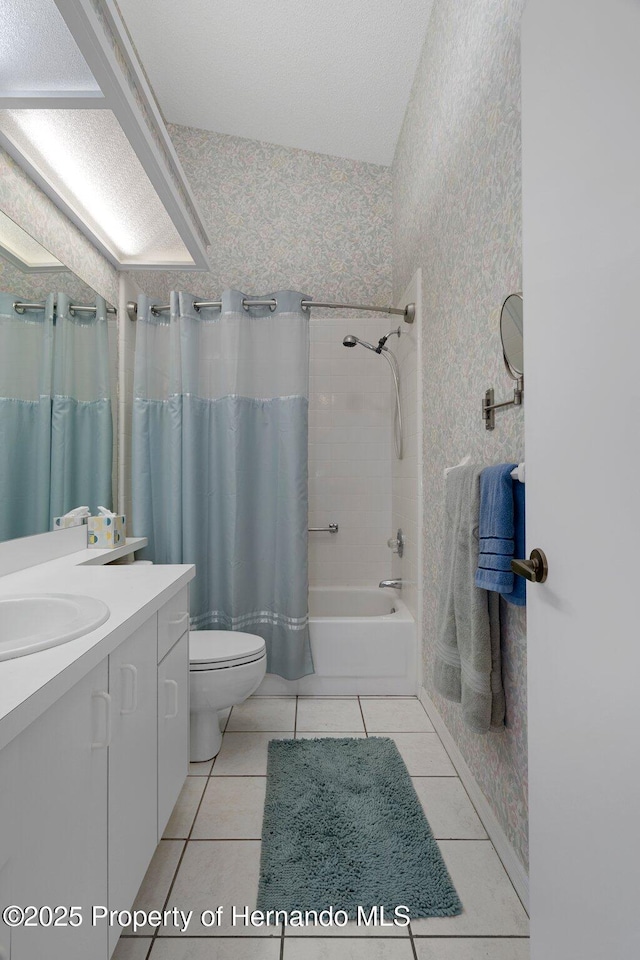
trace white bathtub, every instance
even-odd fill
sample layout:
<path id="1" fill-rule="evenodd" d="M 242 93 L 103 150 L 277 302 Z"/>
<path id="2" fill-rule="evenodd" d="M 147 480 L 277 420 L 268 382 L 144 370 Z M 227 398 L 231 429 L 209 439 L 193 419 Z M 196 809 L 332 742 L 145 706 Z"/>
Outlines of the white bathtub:
<path id="1" fill-rule="evenodd" d="M 300 694 L 307 695 L 415 695 L 417 691 L 417 645 L 414 619 L 396 591 L 374 587 L 315 587 L 310 589 L 310 634 L 315 673 L 298 681 L 289 681 L 267 674 L 256 695 Z"/>

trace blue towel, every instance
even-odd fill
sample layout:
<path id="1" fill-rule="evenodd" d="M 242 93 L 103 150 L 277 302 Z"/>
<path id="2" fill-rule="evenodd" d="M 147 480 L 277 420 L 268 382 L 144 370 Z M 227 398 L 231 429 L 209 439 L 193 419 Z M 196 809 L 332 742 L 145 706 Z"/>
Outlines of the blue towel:
<path id="1" fill-rule="evenodd" d="M 501 464 L 482 471 L 480 479 L 479 558 L 475 581 L 477 587 L 500 593 L 510 603 L 520 606 L 526 605 L 525 579 L 511 573 L 511 560 L 515 557 L 524 557 L 525 533 L 524 484 L 511 478 L 511 471 L 516 464 Z"/>

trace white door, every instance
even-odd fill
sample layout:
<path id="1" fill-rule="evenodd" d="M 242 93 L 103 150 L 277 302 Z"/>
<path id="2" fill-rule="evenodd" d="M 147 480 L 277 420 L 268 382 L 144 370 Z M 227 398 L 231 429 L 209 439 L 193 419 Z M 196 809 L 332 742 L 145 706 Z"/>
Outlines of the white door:
<path id="1" fill-rule="evenodd" d="M 527 513 L 527 548 L 542 547 L 549 561 L 548 582 L 528 587 L 532 959 L 539 960 L 629 960 L 640 956 L 640 544 L 640 0 L 528 0 L 523 22 L 523 186 Z"/>

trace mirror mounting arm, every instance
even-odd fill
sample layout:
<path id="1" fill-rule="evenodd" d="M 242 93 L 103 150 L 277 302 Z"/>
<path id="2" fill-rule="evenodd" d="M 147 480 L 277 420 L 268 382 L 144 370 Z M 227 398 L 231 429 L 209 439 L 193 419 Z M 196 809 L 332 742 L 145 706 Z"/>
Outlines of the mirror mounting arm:
<path id="1" fill-rule="evenodd" d="M 521 406 L 523 401 L 524 389 L 524 381 L 521 375 L 517 380 L 514 389 L 513 399 L 506 401 L 498 402 L 494 402 L 494 392 L 493 388 L 488 389 L 482 402 L 482 417 L 485 423 L 485 430 L 493 430 L 495 427 L 495 410 L 500 408 L 512 406 Z"/>

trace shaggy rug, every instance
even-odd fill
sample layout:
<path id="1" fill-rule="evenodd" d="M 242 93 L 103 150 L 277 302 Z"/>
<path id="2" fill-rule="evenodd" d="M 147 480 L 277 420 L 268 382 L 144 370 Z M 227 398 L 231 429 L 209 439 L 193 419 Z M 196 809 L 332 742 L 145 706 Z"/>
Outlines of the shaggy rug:
<path id="1" fill-rule="evenodd" d="M 263 823 L 258 908 L 262 910 L 304 911 L 329 909 L 343 910 L 353 919 L 374 907 L 382 907 L 391 915 L 397 906 L 405 906 L 412 918 L 451 916 L 461 912 L 462 907 L 400 754 L 391 738 L 272 740 L 269 744 L 266 797 Z"/>

